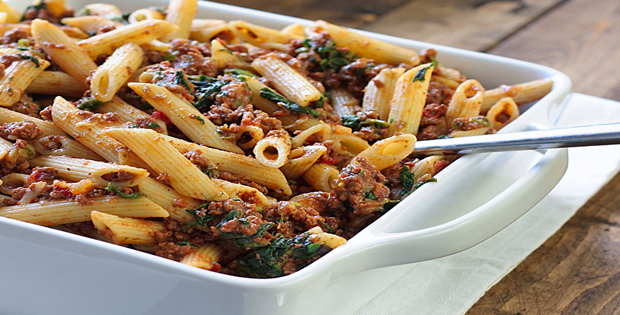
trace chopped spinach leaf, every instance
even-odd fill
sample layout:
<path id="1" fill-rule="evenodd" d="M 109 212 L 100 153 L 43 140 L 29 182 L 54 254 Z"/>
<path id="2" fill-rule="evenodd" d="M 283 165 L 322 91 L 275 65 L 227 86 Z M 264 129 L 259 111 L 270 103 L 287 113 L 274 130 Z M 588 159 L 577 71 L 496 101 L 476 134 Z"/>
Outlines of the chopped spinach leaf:
<path id="1" fill-rule="evenodd" d="M 175 75 L 174 84 L 181 85 L 187 88 L 190 92 L 190 93 L 194 93 L 194 89 L 186 79 L 185 73 L 181 70 L 177 70 Z"/>
<path id="2" fill-rule="evenodd" d="M 40 67 L 40 63 L 38 59 L 35 57 L 30 55 L 24 54 L 17 54 L 18 57 L 23 60 L 29 60 L 33 62 L 36 66 L 38 68 Z"/>
<path id="3" fill-rule="evenodd" d="M 415 184 L 415 182 L 414 173 L 410 171 L 409 167 L 406 164 L 401 171 L 401 176 L 400 180 L 403 186 L 401 193 L 403 196 L 409 193 L 413 188 Z"/>
<path id="4" fill-rule="evenodd" d="M 197 109 L 201 111 L 209 109 L 211 105 L 215 104 L 216 96 L 221 90 L 228 82 L 221 80 L 218 81 L 217 79 L 202 75 L 197 77 L 190 77 L 190 81 L 194 84 L 195 89 L 195 93 L 194 95 L 197 100 L 193 104 Z"/>
<path id="5" fill-rule="evenodd" d="M 354 115 L 344 115 L 340 117 L 342 122 L 343 126 L 351 128 L 353 130 L 359 130 L 361 126 L 360 118 L 358 116 Z"/>
<path id="6" fill-rule="evenodd" d="M 335 233 L 335 231 L 326 221 L 325 226 L 327 229 L 329 233 Z"/>
<path id="7" fill-rule="evenodd" d="M 383 208 L 384 212 L 386 212 L 390 210 L 397 205 L 400 201 L 401 200 L 391 200 L 384 204 Z"/>
<path id="8" fill-rule="evenodd" d="M 152 122 L 148 124 L 148 127 L 153 129 L 157 129 L 162 127 L 157 124 L 153 122 Z"/>
<path id="9" fill-rule="evenodd" d="M 123 193 L 120 189 L 110 182 L 107 187 L 104 189 L 110 192 L 114 192 L 119 196 L 122 198 L 131 199 L 137 199 L 142 197 L 146 195 L 144 194 L 139 192 L 135 192 L 130 194 Z"/>
<path id="10" fill-rule="evenodd" d="M 165 55 L 161 58 L 163 58 L 163 60 L 168 61 L 174 61 L 176 57 L 174 55 L 168 54 L 169 55 Z"/>
<path id="11" fill-rule="evenodd" d="M 260 92 L 260 96 L 266 99 L 276 103 L 281 106 L 292 111 L 301 113 L 310 114 L 314 116 L 314 117 L 318 117 L 319 115 L 315 110 L 309 107 L 300 106 L 300 105 L 293 102 L 280 95 L 272 90 L 268 88 L 262 88 Z"/>
<path id="12" fill-rule="evenodd" d="M 378 200 L 378 197 L 374 194 L 371 192 L 366 192 L 364 195 L 365 198 L 372 200 Z"/>
<path id="13" fill-rule="evenodd" d="M 202 125 L 206 124 L 205 123 L 204 119 L 196 115 L 190 115 L 189 117 L 193 119 L 198 120 L 201 124 Z"/>
<path id="14" fill-rule="evenodd" d="M 195 249 L 199 248 L 199 247 L 188 242 L 178 242 L 174 244 L 177 244 L 175 245 L 184 246 L 191 246 L 193 248 L 197 248 Z"/>
<path id="15" fill-rule="evenodd" d="M 422 181 L 419 182 L 415 185 L 413 190 L 415 191 L 416 190 L 425 184 L 431 182 L 437 182 L 437 179 L 433 178 L 430 179 Z"/>
<path id="16" fill-rule="evenodd" d="M 210 203 L 209 201 L 204 203 L 199 206 L 194 210 L 186 210 L 186 212 L 192 214 L 197 224 L 201 226 L 205 226 L 209 221 L 213 221 L 219 217 L 219 215 L 216 215 L 206 214 L 203 216 L 198 216 L 197 213 L 202 212 L 199 210 L 206 209 L 207 209 Z"/>
<path id="17" fill-rule="evenodd" d="M 77 108 L 81 109 L 82 110 L 93 111 L 93 112 L 100 108 L 102 106 L 106 104 L 105 102 L 102 102 L 92 97 L 86 97 L 88 98 L 84 98 L 79 101 L 78 102 Z"/>
<path id="18" fill-rule="evenodd" d="M 433 61 L 429 66 L 421 68 L 416 74 L 414 77 L 412 82 L 420 81 L 421 82 L 425 81 L 425 77 L 427 70 L 429 70 L 431 68 L 436 66 L 436 61 Z"/>
<path id="19" fill-rule="evenodd" d="M 259 77 L 259 76 L 255 74 L 245 70 L 239 69 L 226 69 L 225 68 L 224 73 L 229 73 L 229 74 L 246 76 L 251 77 Z"/>
<path id="20" fill-rule="evenodd" d="M 284 276 L 282 266 L 287 262 L 296 259 L 309 259 L 325 253 L 330 250 L 328 247 L 321 244 L 312 243 L 308 233 L 304 233 L 291 238 L 287 238 L 282 235 L 277 236 L 270 245 L 249 253 L 237 260 L 239 264 L 236 270 L 239 274 L 252 277 L 263 278 Z M 303 268 L 306 264 L 296 265 L 296 268 Z"/>

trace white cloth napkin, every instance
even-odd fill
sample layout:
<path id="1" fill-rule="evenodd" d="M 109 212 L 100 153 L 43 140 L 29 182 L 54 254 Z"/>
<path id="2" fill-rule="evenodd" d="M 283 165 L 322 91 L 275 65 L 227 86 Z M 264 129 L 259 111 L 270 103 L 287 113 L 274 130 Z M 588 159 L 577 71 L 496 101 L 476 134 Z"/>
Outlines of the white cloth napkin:
<path id="1" fill-rule="evenodd" d="M 409 272 L 357 311 L 354 315 L 411 314 L 464 314 L 489 289 L 507 274 L 558 230 L 601 188 L 618 172 L 620 165 L 620 145 L 569 149 L 569 162 L 566 174 L 549 195 L 522 217 L 499 233 L 475 247 L 455 255 L 435 260 L 414 264 Z M 566 127 L 616 122 L 620 122 L 620 103 L 581 94 L 574 93 L 569 96 L 556 123 L 557 127 Z"/>

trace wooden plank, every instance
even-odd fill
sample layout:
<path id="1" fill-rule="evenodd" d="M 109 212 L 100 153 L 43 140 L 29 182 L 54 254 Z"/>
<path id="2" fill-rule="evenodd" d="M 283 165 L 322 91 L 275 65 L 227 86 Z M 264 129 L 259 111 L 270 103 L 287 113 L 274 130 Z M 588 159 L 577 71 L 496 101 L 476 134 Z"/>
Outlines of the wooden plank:
<path id="1" fill-rule="evenodd" d="M 281 14 L 313 20 L 323 19 L 341 25 L 354 28 L 359 28 L 367 24 L 376 20 L 377 16 L 389 11 L 408 1 L 406 0 L 387 0 L 380 2 L 362 2 L 354 0 L 344 0 L 340 1 L 324 0 L 293 0 L 282 2 L 277 2 L 262 0 L 216 0 L 216 2 L 228 4 L 275 13 Z"/>
<path id="2" fill-rule="evenodd" d="M 413 0 L 403 6 L 399 7 L 377 19 L 376 21 L 365 26 L 362 29 L 374 32 L 438 44 L 473 50 L 484 51 L 494 46 L 503 39 L 565 0 L 527 0 L 515 1 L 463 0 L 437 0 L 433 1 Z"/>
<path id="3" fill-rule="evenodd" d="M 469 310 L 468 315 L 490 314 L 617 314 L 620 309 L 620 186 L 620 175 L 618 175 L 577 212 L 561 229 L 508 275 L 492 288 Z M 612 99 L 620 101 L 620 67 L 618 62 L 620 55 L 620 2 L 616 0 L 572 0 L 492 49 L 491 53 L 547 65 L 562 71 L 572 78 L 574 91 Z"/>
<path id="4" fill-rule="evenodd" d="M 573 80 L 573 91 L 616 100 L 620 100 L 620 62 L 620 1 L 614 0 L 573 0 L 539 21 L 533 23 L 506 41 L 489 51 L 491 53 L 524 60 L 549 66 L 564 72 Z"/>
<path id="5" fill-rule="evenodd" d="M 530 314 L 617 314 L 620 306 L 620 265 L 618 261 L 620 257 L 620 193 L 620 175 L 618 175 L 587 203 L 556 233 L 514 270 L 491 289 L 468 311 L 466 315 L 495 314 L 499 315 Z"/>

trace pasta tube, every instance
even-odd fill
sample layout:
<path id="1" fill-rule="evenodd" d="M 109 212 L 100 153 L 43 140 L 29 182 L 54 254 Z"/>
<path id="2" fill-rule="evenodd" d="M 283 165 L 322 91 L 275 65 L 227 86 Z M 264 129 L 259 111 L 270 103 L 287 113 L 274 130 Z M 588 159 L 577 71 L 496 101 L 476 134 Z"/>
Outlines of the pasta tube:
<path id="1" fill-rule="evenodd" d="M 215 125 L 192 105 L 185 100 L 177 96 L 172 92 L 165 88 L 154 84 L 136 83 L 130 83 L 129 87 L 142 97 L 157 110 L 162 112 L 186 135 L 195 142 L 220 149 L 242 154 L 245 153 L 235 144 L 222 138 L 218 133 Z"/>
<path id="2" fill-rule="evenodd" d="M 79 181 L 83 179 L 90 179 L 95 187 L 104 188 L 111 184 L 120 187 L 129 187 L 136 186 L 147 178 L 149 174 L 146 170 L 124 165 L 119 165 L 83 159 L 73 158 L 66 156 L 41 156 L 29 161 L 30 165 L 44 167 L 51 167 L 56 169 L 59 177 L 72 181 Z"/>
<path id="3" fill-rule="evenodd" d="M 310 102 L 317 101 L 322 97 L 322 93 L 305 77 L 292 68 L 286 63 L 278 58 L 276 54 L 268 54 L 255 59 L 252 63 L 253 69 L 272 82 L 276 89 L 288 99 L 302 106 L 308 106 Z"/>
<path id="4" fill-rule="evenodd" d="M 364 91 L 364 95 L 362 103 L 362 111 L 373 111 L 377 113 L 379 117 L 384 119 L 389 117 L 390 109 L 390 101 L 392 100 L 397 80 L 405 72 L 405 68 L 395 68 L 391 69 L 385 69 L 383 70 L 369 82 Z"/>
<path id="5" fill-rule="evenodd" d="M 225 251 L 215 243 L 209 243 L 186 255 L 180 260 L 181 263 L 199 268 L 208 270 L 212 270 L 217 263 Z"/>
<path id="6" fill-rule="evenodd" d="M 406 72 L 401 76 L 397 80 L 392 98 L 390 102 L 389 121 L 393 123 L 390 128 L 391 134 L 400 132 L 417 135 L 423 110 L 426 102 L 426 97 L 430 82 L 430 78 L 434 68 L 433 64 L 425 64 L 414 68 Z"/>
<path id="7" fill-rule="evenodd" d="M 162 36 L 178 30 L 178 26 L 163 20 L 147 20 L 140 22 L 123 26 L 111 31 L 79 41 L 78 44 L 93 60 L 102 54 L 112 55 L 114 49 L 128 43 L 132 42 L 139 45 L 149 42 Z"/>
<path id="8" fill-rule="evenodd" d="M 382 170 L 397 163 L 409 155 L 413 152 L 416 140 L 415 136 L 408 134 L 402 134 L 378 141 L 367 149 L 360 153 L 357 157 L 363 157 L 380 170 Z"/>
<path id="9" fill-rule="evenodd" d="M 509 123 L 515 120 L 519 115 L 519 111 L 516 103 L 510 97 L 506 97 L 501 99 L 495 104 L 490 108 L 486 115 L 486 117 L 491 125 L 495 130 L 499 130 L 505 126 Z"/>
<path id="10" fill-rule="evenodd" d="M 291 142 L 290 137 L 286 131 L 282 130 L 273 135 L 268 134 L 265 138 L 259 140 L 253 150 L 253 152 L 257 160 L 262 164 L 270 167 L 277 168 L 281 167 L 287 162 L 291 147 Z M 276 152 L 272 153 L 273 149 Z"/>
<path id="11" fill-rule="evenodd" d="M 375 39 L 365 36 L 342 27 L 337 26 L 323 21 L 317 21 L 314 25 L 319 28 L 326 30 L 333 39 L 338 47 L 347 47 L 357 56 L 372 59 L 379 63 L 385 63 L 393 65 L 398 65 L 402 63 L 412 66 L 416 66 L 420 63 L 420 59 L 417 53 L 411 50 Z"/>
<path id="12" fill-rule="evenodd" d="M 172 187 L 181 194 L 190 197 L 203 200 L 223 200 L 228 199 L 227 193 L 213 183 L 209 177 L 187 159 L 155 131 L 146 129 L 131 129 L 111 128 L 103 131 L 103 134 L 111 137 L 122 143 L 159 174 L 163 173 L 167 174 Z"/>
<path id="13" fill-rule="evenodd" d="M 51 64 L 48 61 L 37 57 L 32 53 L 15 49 L 4 49 L 1 55 L 10 55 L 18 57 L 20 60 L 13 61 L 8 68 L 4 69 L 4 73 L 0 80 L 0 106 L 9 107 L 19 100 L 30 83 Z"/>
<path id="14" fill-rule="evenodd" d="M 553 81 L 550 79 L 542 79 L 509 86 L 504 85 L 494 89 L 486 91 L 484 97 L 481 108 L 481 112 L 486 112 L 495 104 L 501 99 L 505 97 L 511 97 L 516 104 L 520 105 L 535 101 L 543 97 L 550 92 L 553 86 Z"/>
<path id="15" fill-rule="evenodd" d="M 478 116 L 480 113 L 481 106 L 485 93 L 483 88 L 478 81 L 471 79 L 464 82 L 456 89 L 448 107 L 446 114 L 446 122 L 450 127 L 454 119 L 459 118 L 469 118 Z"/>
<path id="16" fill-rule="evenodd" d="M 90 85 L 90 89 L 94 97 L 100 101 L 105 102 L 111 101 L 117 91 L 122 87 L 129 78 L 138 68 L 142 63 L 144 55 L 141 47 L 134 43 L 128 43 L 116 49 L 112 55 L 97 69 L 92 78 Z"/>
<path id="17" fill-rule="evenodd" d="M 327 150 L 325 146 L 320 145 L 311 146 L 299 147 L 292 151 L 289 156 L 288 162 L 279 169 L 285 174 L 287 178 L 294 180 L 298 178 L 312 166 Z"/>
<path id="18" fill-rule="evenodd" d="M 331 165 L 322 163 L 318 163 L 311 166 L 307 171 L 303 173 L 302 177 L 309 185 L 318 190 L 329 192 L 332 190 L 331 185 L 338 177 L 339 174 L 338 169 Z"/>
<path id="19" fill-rule="evenodd" d="M 83 96 L 86 89 L 82 83 L 78 81 L 72 76 L 66 73 L 58 71 L 43 71 L 37 75 L 31 83 L 26 89 L 26 93 L 42 94 L 49 95 L 79 98 Z"/>
<path id="20" fill-rule="evenodd" d="M 86 80 L 92 70 L 96 70 L 97 66 L 79 46 L 70 38 L 57 27 L 46 21 L 37 19 L 32 22 L 32 30 L 33 36 L 48 56 L 61 68 L 75 79 L 87 90 Z"/>
<path id="21" fill-rule="evenodd" d="M 152 201 L 145 197 L 133 199 L 114 197 L 93 198 L 93 204 L 82 205 L 76 201 L 70 200 L 44 202 L 12 206 L 0 208 L 0 216 L 40 225 L 47 226 L 89 221 L 91 220 L 91 212 L 104 209 L 106 213 L 131 217 L 168 217 L 168 213 L 163 209 Z"/>
<path id="22" fill-rule="evenodd" d="M 100 234 L 112 240 L 113 244 L 128 244 L 151 245 L 155 245 L 156 241 L 154 235 L 157 232 L 162 232 L 167 230 L 162 222 L 150 221 L 140 219 L 120 217 L 115 215 L 97 211 L 91 211 L 91 219 L 95 227 Z"/>
<path id="23" fill-rule="evenodd" d="M 178 27 L 178 30 L 168 33 L 160 39 L 165 42 L 175 38 L 182 38 L 186 39 L 189 37 L 192 20 L 193 20 L 197 10 L 198 5 L 197 0 L 171 0 L 168 6 L 168 12 L 165 20 Z"/>

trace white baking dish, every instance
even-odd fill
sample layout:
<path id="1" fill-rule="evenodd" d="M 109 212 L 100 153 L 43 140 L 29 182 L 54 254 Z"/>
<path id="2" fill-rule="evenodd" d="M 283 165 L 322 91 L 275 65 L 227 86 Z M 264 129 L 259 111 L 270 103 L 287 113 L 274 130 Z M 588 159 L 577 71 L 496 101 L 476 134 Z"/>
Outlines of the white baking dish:
<path id="1" fill-rule="evenodd" d="M 148 254 L 55 230 L 0 217 L 0 314 L 171 314 L 190 313 L 213 314 L 348 314 L 361 306 L 396 280 L 416 262 L 440 257 L 461 251 L 477 244 L 501 230 L 530 209 L 552 189 L 563 175 L 567 165 L 567 150 L 559 150 L 487 154 L 466 156 L 453 163 L 437 176 L 438 183 L 427 184 L 348 242 L 295 274 L 275 279 L 248 279 L 205 271 Z M 571 84 L 567 76 L 547 67 L 500 57 L 375 34 L 366 34 L 411 49 L 435 48 L 439 53 L 438 59 L 445 65 L 459 69 L 469 77 L 478 79 L 485 87 L 492 88 L 502 84 L 512 84 L 550 77 L 554 82 L 553 91 L 501 132 L 514 132 L 538 126 L 552 127 L 550 118 L 558 112 L 562 101 L 569 92 Z M 277 29 L 292 23 L 309 21 L 201 1 L 198 18 L 240 19 Z M 167 1 L 132 1 L 106 0 L 127 11 L 153 5 L 166 5 Z M 79 9 L 90 1 L 68 0 L 69 5 Z M 11 4 L 23 9 L 29 0 L 8 0 Z"/>

